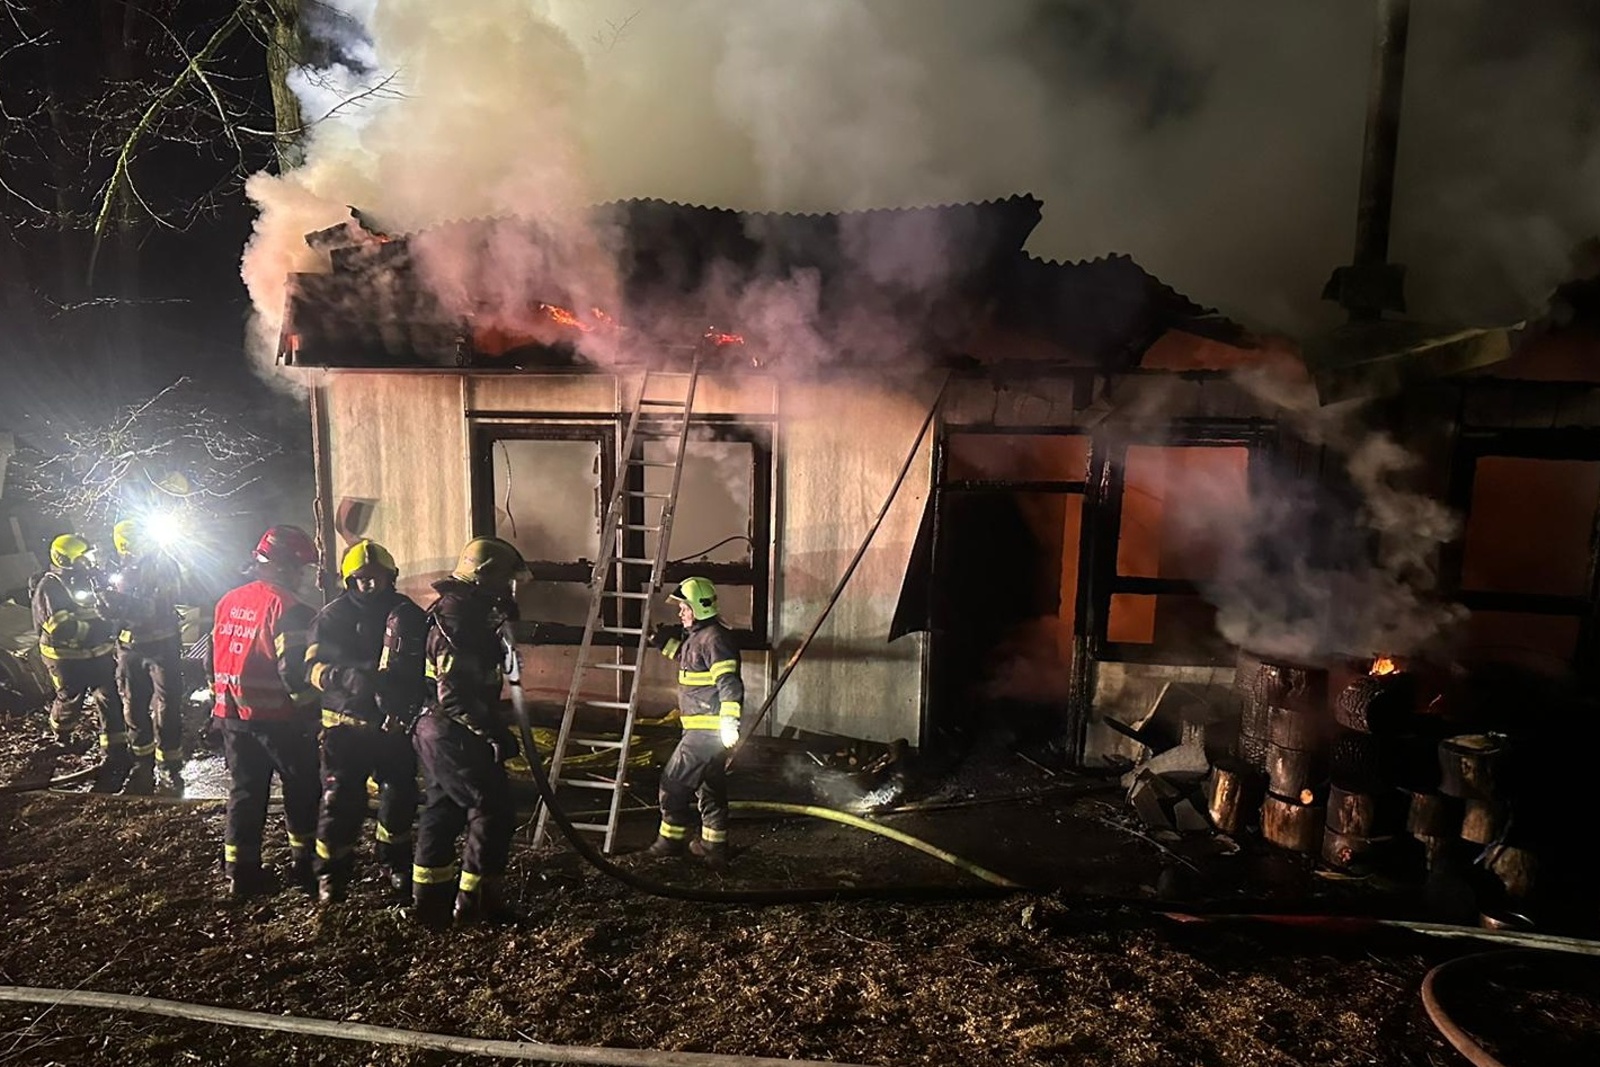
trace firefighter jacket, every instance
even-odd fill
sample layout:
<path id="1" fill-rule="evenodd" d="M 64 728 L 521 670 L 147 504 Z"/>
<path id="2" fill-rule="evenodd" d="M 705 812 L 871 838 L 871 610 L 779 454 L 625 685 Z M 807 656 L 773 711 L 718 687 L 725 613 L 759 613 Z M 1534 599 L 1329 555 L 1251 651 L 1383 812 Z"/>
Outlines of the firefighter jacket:
<path id="1" fill-rule="evenodd" d="M 317 697 L 306 680 L 306 655 L 307 633 L 313 611 L 283 587 L 258 579 L 226 593 L 216 606 L 213 633 L 213 717 L 265 723 L 310 722 Z"/>
<path id="2" fill-rule="evenodd" d="M 380 725 L 389 717 L 409 726 L 422 705 L 427 615 L 410 598 L 390 589 L 366 594 L 350 590 L 332 601 L 317 614 L 311 625 L 306 656 L 309 683 L 321 693 L 322 724 L 325 728 L 344 725 Z"/>
<path id="3" fill-rule="evenodd" d="M 722 717 L 740 718 L 745 690 L 740 675 L 740 654 L 732 632 L 716 617 L 695 622 L 682 637 L 668 640 L 662 653 L 678 663 L 679 709 L 684 730 L 705 729 L 720 729 Z"/>
<path id="4" fill-rule="evenodd" d="M 141 649 L 159 645 L 176 643 L 180 633 L 180 619 L 177 608 L 180 579 L 176 562 L 166 555 L 121 556 L 119 570 L 108 579 L 109 599 L 122 627 L 119 639 L 125 647 Z"/>
<path id="5" fill-rule="evenodd" d="M 85 566 L 49 570 L 39 580 L 32 595 L 32 614 L 39 636 L 39 649 L 42 656 L 51 661 L 92 659 L 109 655 L 115 651 L 115 624 L 104 617 L 95 572 Z"/>
<path id="6" fill-rule="evenodd" d="M 429 709 L 488 739 L 507 739 L 512 735 L 502 710 L 501 694 L 503 689 L 506 650 L 499 630 L 505 622 L 516 618 L 516 605 L 507 598 L 494 597 L 475 584 L 450 577 L 432 584 L 439 596 L 428 612 L 429 624 L 426 643 L 426 677 L 433 682 L 428 699 Z"/>

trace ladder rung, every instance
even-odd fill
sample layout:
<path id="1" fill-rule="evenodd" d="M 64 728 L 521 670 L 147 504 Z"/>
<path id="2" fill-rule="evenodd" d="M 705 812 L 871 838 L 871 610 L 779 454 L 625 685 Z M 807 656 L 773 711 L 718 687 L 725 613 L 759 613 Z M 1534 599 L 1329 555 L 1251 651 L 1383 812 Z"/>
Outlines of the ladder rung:
<path id="1" fill-rule="evenodd" d="M 597 626 L 596 631 L 601 632 L 641 636 L 645 631 L 641 628 L 618 627 L 608 626 Z"/>
<path id="2" fill-rule="evenodd" d="M 682 409 L 687 408 L 687 401 L 682 399 L 641 398 L 639 403 L 644 406 L 671 407 Z"/>
<path id="3" fill-rule="evenodd" d="M 654 532 L 660 532 L 663 528 L 662 526 L 645 524 L 624 524 L 622 528 L 631 531 Z"/>
<path id="4" fill-rule="evenodd" d="M 640 491 L 626 491 L 626 495 L 632 497 L 646 499 L 671 499 L 671 494 L 667 493 L 648 492 Z"/>
<path id="5" fill-rule="evenodd" d="M 579 744 L 589 749 L 602 750 L 618 750 L 624 747 L 624 743 L 618 740 L 577 738 L 569 739 L 569 744 Z"/>
<path id="6" fill-rule="evenodd" d="M 608 591 L 602 594 L 603 596 L 617 599 L 636 600 L 647 600 L 651 598 L 653 594 L 647 593 L 613 592 Z"/>
<path id="7" fill-rule="evenodd" d="M 656 560 L 648 558 L 624 557 L 616 557 L 611 560 L 611 564 L 642 565 L 654 565 Z"/>
<path id="8" fill-rule="evenodd" d="M 563 779 L 559 782 L 560 786 L 598 790 L 614 790 L 616 783 L 612 780 L 578 779 Z"/>
<path id="9" fill-rule="evenodd" d="M 586 706 L 616 710 L 625 710 L 629 709 L 631 705 L 625 702 L 590 700 L 585 700 Z"/>
<path id="10" fill-rule="evenodd" d="M 649 461 L 629 458 L 626 462 L 630 465 L 644 467 L 651 467 L 669 469 L 675 468 L 678 464 L 669 462 Z"/>
<path id="11" fill-rule="evenodd" d="M 593 663 L 587 665 L 590 669 L 618 671 L 638 671 L 638 664 L 614 663 Z"/>
<path id="12" fill-rule="evenodd" d="M 571 822 L 573 829 L 594 833 L 607 833 L 611 830 L 607 824 Z"/>

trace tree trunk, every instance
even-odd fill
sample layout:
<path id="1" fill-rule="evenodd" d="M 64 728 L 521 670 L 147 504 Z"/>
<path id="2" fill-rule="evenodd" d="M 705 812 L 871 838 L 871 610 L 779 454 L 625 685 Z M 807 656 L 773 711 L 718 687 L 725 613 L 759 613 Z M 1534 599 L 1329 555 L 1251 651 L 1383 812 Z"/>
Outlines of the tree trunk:
<path id="1" fill-rule="evenodd" d="M 276 146 L 280 173 L 298 167 L 304 160 L 304 117 L 298 100 L 288 83 L 289 74 L 303 62 L 303 41 L 301 21 L 302 0 L 270 0 L 267 12 L 262 15 L 262 25 L 269 38 L 267 53 L 267 71 L 275 110 Z"/>

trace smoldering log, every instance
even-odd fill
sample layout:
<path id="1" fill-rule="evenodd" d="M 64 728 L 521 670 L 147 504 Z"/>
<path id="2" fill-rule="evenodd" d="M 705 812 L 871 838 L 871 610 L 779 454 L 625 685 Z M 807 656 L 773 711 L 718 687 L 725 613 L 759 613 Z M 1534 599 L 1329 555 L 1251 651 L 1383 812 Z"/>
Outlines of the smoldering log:
<path id="1" fill-rule="evenodd" d="M 1500 768 L 1504 752 L 1503 737 L 1491 734 L 1453 736 L 1441 741 L 1438 749 L 1441 777 L 1440 792 L 1463 799 L 1491 801 L 1500 799 Z"/>
<path id="2" fill-rule="evenodd" d="M 1454 838 L 1460 834 L 1464 815 L 1464 804 L 1457 798 L 1430 792 L 1412 792 L 1410 796 L 1406 829 L 1408 834 L 1423 840 L 1435 838 Z"/>
<path id="3" fill-rule="evenodd" d="M 1304 804 L 1269 793 L 1262 804 L 1262 835 L 1265 840 L 1282 848 L 1303 853 L 1315 853 L 1319 848 L 1324 827 L 1324 810 L 1321 804 Z"/>
<path id="4" fill-rule="evenodd" d="M 1267 746 L 1267 773 L 1269 790 L 1284 797 L 1303 797 L 1313 793 L 1326 783 L 1327 762 L 1325 752 L 1287 748 L 1271 743 Z"/>
<path id="5" fill-rule="evenodd" d="M 1242 762 L 1215 765 L 1207 781 L 1207 811 L 1213 825 L 1223 833 L 1236 834 L 1256 816 L 1264 794 L 1264 783 L 1258 771 Z"/>
<path id="6" fill-rule="evenodd" d="M 1480 845 L 1488 845 L 1499 839 L 1505 827 L 1507 813 L 1504 805 L 1494 801 L 1472 799 L 1465 801 L 1463 819 L 1460 835 L 1462 839 Z"/>

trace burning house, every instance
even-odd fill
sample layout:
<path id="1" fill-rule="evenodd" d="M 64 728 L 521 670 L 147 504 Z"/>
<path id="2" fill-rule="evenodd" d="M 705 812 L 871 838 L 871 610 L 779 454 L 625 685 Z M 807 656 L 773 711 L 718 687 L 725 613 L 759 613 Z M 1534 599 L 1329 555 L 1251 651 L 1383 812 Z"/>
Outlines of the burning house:
<path id="1" fill-rule="evenodd" d="M 1176 686 L 1224 717 L 1241 650 L 1294 661 L 1437 653 L 1441 662 L 1507 663 L 1564 676 L 1592 661 L 1595 573 L 1590 549 L 1600 491 L 1600 415 L 1589 341 L 1554 332 L 1513 352 L 1502 334 L 1390 348 L 1338 365 L 1258 340 L 1119 257 L 1064 265 L 1021 251 L 1043 205 L 1023 196 L 987 203 L 826 215 L 747 214 L 647 200 L 603 206 L 592 226 L 615 261 L 604 307 L 557 279 L 486 314 L 428 279 L 437 248 L 473 259 L 491 289 L 495 260 L 541 235 L 509 221 L 462 221 L 412 235 L 386 235 L 362 218 L 307 238 L 329 256 L 326 272 L 293 275 L 280 355 L 311 387 L 324 551 L 365 535 L 391 546 L 413 594 L 447 570 L 465 537 L 493 533 L 517 543 L 535 567 L 524 605 L 530 692 L 555 703 L 568 687 L 620 443 L 643 371 L 701 369 L 667 573 L 712 577 L 747 649 L 746 678 L 756 701 L 820 612 L 887 496 L 887 518 L 775 706 L 768 728 L 927 745 L 991 734 L 1060 741 L 1070 759 L 1090 764 L 1131 748 L 1124 729 Z M 1379 392 L 1357 420 L 1329 397 Z M 664 665 L 651 681 L 664 704 L 670 680 Z M 645 428 L 642 458 L 667 446 Z M 650 555 L 643 530 L 627 556 Z"/>

